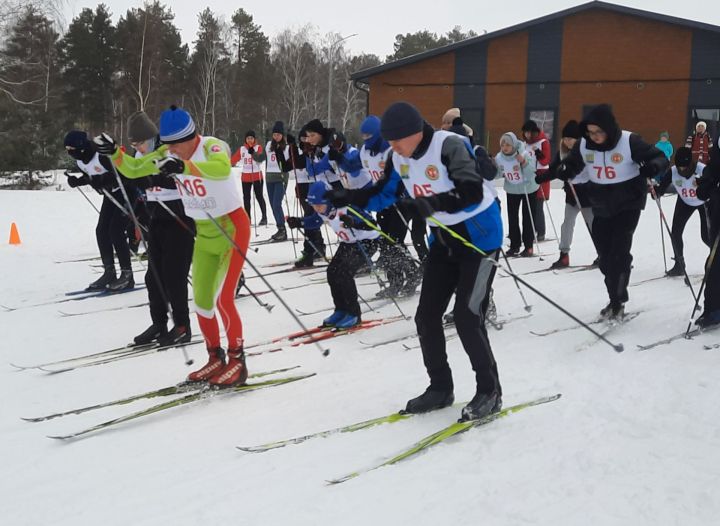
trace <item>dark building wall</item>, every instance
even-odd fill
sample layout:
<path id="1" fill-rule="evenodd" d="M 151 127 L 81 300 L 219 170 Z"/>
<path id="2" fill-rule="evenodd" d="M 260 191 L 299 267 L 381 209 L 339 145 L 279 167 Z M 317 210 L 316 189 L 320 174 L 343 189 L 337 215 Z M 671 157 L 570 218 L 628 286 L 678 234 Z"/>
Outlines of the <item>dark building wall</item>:
<path id="1" fill-rule="evenodd" d="M 460 108 L 463 119 L 474 131 L 475 137 L 484 137 L 485 91 L 485 86 L 487 71 L 487 43 L 483 43 L 459 49 L 455 53 L 455 75 L 454 106 Z"/>

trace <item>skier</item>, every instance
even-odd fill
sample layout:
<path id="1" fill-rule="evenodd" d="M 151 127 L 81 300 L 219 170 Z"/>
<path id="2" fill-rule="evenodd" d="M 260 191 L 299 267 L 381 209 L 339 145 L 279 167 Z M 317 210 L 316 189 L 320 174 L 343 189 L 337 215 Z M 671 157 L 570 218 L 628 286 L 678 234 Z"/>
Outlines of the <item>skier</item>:
<path id="1" fill-rule="evenodd" d="M 65 137 L 64 144 L 67 152 L 76 162 L 78 167 L 85 174 L 80 177 L 68 177 L 68 183 L 72 188 L 89 184 L 99 193 L 104 195 L 96 227 L 96 239 L 104 269 L 102 276 L 88 286 L 87 291 L 108 290 L 114 292 L 133 288 L 135 284 L 132 270 L 130 253 L 126 231 L 129 221 L 126 209 L 121 210 L 118 206 L 124 206 L 124 198 L 109 161 L 105 157 L 99 156 L 93 142 L 88 139 L 86 132 L 72 129 Z M 113 250 L 117 256 L 120 267 L 120 276 L 116 275 Z M 126 189 L 130 195 L 135 192 L 132 185 L 128 184 Z"/>
<path id="2" fill-rule="evenodd" d="M 710 246 L 704 202 L 697 195 L 698 178 L 704 171 L 706 164 L 694 161 L 691 149 L 686 147 L 680 147 L 675 154 L 675 165 L 667 172 L 655 190 L 655 194 L 659 199 L 672 183 L 677 194 L 671 230 L 671 236 L 675 259 L 675 265 L 667 272 L 667 276 L 681 276 L 685 274 L 684 246 L 682 236 L 687 222 L 696 210 L 700 217 L 700 232 L 702 240 L 706 245 Z"/>
<path id="3" fill-rule="evenodd" d="M 308 193 L 307 199 L 316 213 L 312 216 L 304 218 L 289 217 L 287 223 L 290 228 L 300 228 L 324 222 L 328 224 L 338 236 L 339 246 L 327 269 L 327 277 L 333 299 L 335 309 L 331 315 L 323 320 L 322 326 L 340 329 L 348 329 L 361 323 L 361 311 L 354 277 L 359 270 L 369 264 L 378 247 L 379 233 L 360 219 L 350 214 L 347 207 L 334 207 L 324 195 L 333 188 L 325 181 L 318 181 L 311 184 Z M 374 222 L 368 214 L 355 208 L 354 210 L 364 216 L 366 220 Z"/>
<path id="4" fill-rule="evenodd" d="M 155 151 L 139 159 L 132 158 L 117 148 L 114 141 L 105 133 L 96 139 L 99 151 L 109 155 L 124 177 L 134 179 L 158 173 L 162 186 L 174 179 L 180 192 L 186 214 L 196 221 L 197 234 L 192 261 L 193 292 L 196 314 L 206 345 L 209 357 L 207 364 L 187 377 L 189 381 L 207 381 L 221 387 L 246 383 L 247 375 L 243 345 L 243 329 L 241 320 L 234 302 L 234 294 L 242 269 L 250 238 L 250 220 L 242 206 L 236 182 L 231 176 L 230 152 L 227 144 L 213 137 L 197 135 L 193 118 L 185 110 L 172 106 L 160 116 L 160 138 L 164 144 Z M 225 352 L 221 346 L 218 322 L 215 312 L 216 304 L 226 330 L 228 348 L 226 361 Z M 229 241 L 224 234 L 230 236 L 234 242 Z M 223 228 L 221 233 L 215 222 Z"/>
<path id="5" fill-rule="evenodd" d="M 191 333 L 188 303 L 187 278 L 193 254 L 195 225 L 193 220 L 186 216 L 179 191 L 174 180 L 161 177 L 151 176 L 135 180 L 138 187 L 145 188 L 148 223 L 147 241 L 148 245 L 148 269 L 145 275 L 152 325 L 133 339 L 136 346 L 156 341 L 163 346 L 191 341 Z M 138 111 L 129 117 L 127 124 L 129 142 L 136 151 L 135 158 L 140 159 L 160 147 L 159 131 L 144 111 Z M 170 304 L 174 325 L 169 332 L 167 328 L 168 316 L 167 300 Z"/>
<path id="6" fill-rule="evenodd" d="M 334 190 L 326 196 L 337 206 L 353 204 L 368 210 L 381 210 L 396 201 L 405 218 L 431 217 L 487 254 L 482 255 L 448 234 L 446 230 L 431 225 L 432 241 L 424 272 L 418 308 L 415 319 L 426 369 L 430 378 L 430 385 L 424 393 L 408 402 L 404 411 L 411 413 L 420 413 L 451 405 L 454 400 L 452 373 L 448 364 L 442 318 L 451 296 L 456 293 L 454 313 L 458 333 L 475 372 L 477 387 L 475 397 L 462 409 L 462 419 L 477 419 L 498 411 L 502 402 L 502 393 L 495 361 L 483 321 L 483 306 L 486 302 L 495 272 L 495 263 L 502 241 L 503 231 L 499 207 L 489 186 L 478 172 L 471 153 L 463 139 L 447 131 L 434 131 L 414 106 L 403 101 L 391 105 L 382 116 L 381 131 L 383 138 L 389 141 L 394 152 L 385 165 L 385 176 L 373 187 L 363 190 Z M 397 188 L 403 184 L 412 197 L 399 200 Z"/>
<path id="7" fill-rule="evenodd" d="M 527 120 L 522 127 L 522 132 L 525 143 L 525 152 L 529 154 L 534 164 L 537 175 L 544 175 L 547 171 L 551 156 L 551 152 L 550 143 L 545 134 L 538 126 L 536 122 L 532 120 Z M 534 216 L 534 224 L 536 232 L 537 241 L 544 241 L 546 233 L 546 225 L 544 211 L 544 202 L 549 201 L 550 193 L 550 182 L 546 181 L 540 185 L 536 193 L 536 203 Z"/>
<path id="8" fill-rule="evenodd" d="M 276 121 L 272 129 L 272 139 L 266 145 L 266 174 L 267 190 L 271 208 L 276 224 L 277 232 L 271 236 L 272 240 L 279 242 L 287 240 L 287 232 L 285 226 L 285 215 L 283 209 L 283 200 L 288 185 L 289 177 L 288 172 L 293 169 L 289 162 L 289 147 L 285 139 L 284 122 Z"/>
<path id="9" fill-rule="evenodd" d="M 709 234 L 712 241 L 712 248 L 705 265 L 706 281 L 704 296 L 704 307 L 702 315 L 697 318 L 695 322 L 700 328 L 708 328 L 717 326 L 720 322 L 720 258 L 717 254 L 718 243 L 720 242 L 720 138 L 710 151 L 709 161 L 701 176 L 698 180 L 697 197 L 706 202 L 709 222 Z"/>
<path id="10" fill-rule="evenodd" d="M 241 162 L 242 169 L 241 178 L 244 208 L 249 217 L 252 203 L 252 192 L 261 210 L 261 218 L 257 225 L 262 226 L 267 225 L 266 203 L 263 194 L 263 175 L 261 169 L 261 165 L 266 159 L 266 154 L 261 145 L 256 143 L 256 133 L 252 130 L 248 130 L 245 135 L 245 143 L 232 155 L 231 160 L 233 166 Z"/>
<path id="11" fill-rule="evenodd" d="M 497 169 L 497 178 L 503 177 L 507 199 L 510 245 L 507 255 L 512 256 L 531 257 L 534 253 L 533 247 L 535 238 L 533 217 L 535 213 L 536 201 L 536 194 L 539 187 L 535 180 L 535 170 L 534 163 L 524 149 L 523 143 L 511 132 L 507 132 L 500 138 L 500 150 L 495 158 Z M 519 216 L 522 207 L 522 236 L 519 224 Z M 521 241 L 524 245 L 524 250 L 520 252 Z"/>
<path id="12" fill-rule="evenodd" d="M 566 268 L 570 265 L 569 254 L 573 238 L 577 215 L 581 214 L 590 232 L 592 232 L 593 216 L 592 208 L 588 203 L 589 172 L 585 170 L 570 182 L 564 180 L 565 202 L 565 209 L 564 220 L 561 227 L 560 252 L 558 260 L 551 265 L 552 269 Z M 562 137 L 559 149 L 550 163 L 549 168 L 546 172 L 537 175 L 535 180 L 539 185 L 551 180 L 557 178 L 557 169 L 563 159 L 565 159 L 581 136 L 578 121 L 570 120 L 565 125 L 561 133 Z M 597 258 L 592 265 L 598 266 Z M 575 199 L 576 194 L 579 202 Z"/>
<path id="13" fill-rule="evenodd" d="M 599 265 L 604 277 L 610 303 L 599 312 L 603 319 L 622 320 L 624 313 L 624 305 L 628 300 L 628 285 L 631 271 L 633 235 L 646 202 L 648 179 L 667 170 L 669 163 L 663 153 L 655 147 L 644 142 L 639 135 L 620 128 L 608 104 L 602 104 L 593 108 L 581 123 L 580 128 L 583 135 L 557 169 L 558 177 L 564 180 L 572 179 L 586 169 L 589 173 L 589 199 L 594 215 L 592 235 L 600 258 Z"/>

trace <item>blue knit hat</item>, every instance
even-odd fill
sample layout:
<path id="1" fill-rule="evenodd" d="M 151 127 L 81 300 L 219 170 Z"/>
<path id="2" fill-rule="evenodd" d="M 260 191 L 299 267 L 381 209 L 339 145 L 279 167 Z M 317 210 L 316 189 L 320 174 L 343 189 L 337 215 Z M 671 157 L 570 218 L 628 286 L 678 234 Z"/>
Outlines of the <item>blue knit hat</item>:
<path id="1" fill-rule="evenodd" d="M 424 121 L 418 110 L 412 104 L 405 102 L 396 102 L 387 108 L 383 115 L 381 122 L 381 133 L 383 138 L 388 141 L 402 139 L 423 131 Z"/>
<path id="2" fill-rule="evenodd" d="M 88 147 L 90 142 L 87 136 L 86 132 L 78 130 L 70 130 L 66 135 L 64 139 L 64 146 L 73 148 L 78 149 L 83 149 Z"/>
<path id="3" fill-rule="evenodd" d="M 308 194 L 306 199 L 309 204 L 314 205 L 330 205 L 329 200 L 325 197 L 325 193 L 333 189 L 327 182 L 323 181 L 316 181 L 310 185 L 308 190 Z"/>
<path id="4" fill-rule="evenodd" d="M 360 129 L 361 133 L 375 136 L 380 134 L 381 121 L 380 118 L 374 115 L 368 115 L 362 123 Z"/>
<path id="5" fill-rule="evenodd" d="M 166 144 L 172 144 L 184 142 L 195 137 L 196 133 L 195 123 L 188 112 L 173 105 L 162 113 L 160 117 L 160 137 L 162 142 Z"/>

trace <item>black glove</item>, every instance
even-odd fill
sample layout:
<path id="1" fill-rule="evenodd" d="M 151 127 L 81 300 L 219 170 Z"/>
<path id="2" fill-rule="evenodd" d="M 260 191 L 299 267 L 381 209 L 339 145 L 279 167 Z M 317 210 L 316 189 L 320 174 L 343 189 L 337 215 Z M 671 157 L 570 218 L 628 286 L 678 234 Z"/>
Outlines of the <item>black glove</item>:
<path id="1" fill-rule="evenodd" d="M 184 171 L 184 162 L 179 159 L 171 157 L 165 157 L 165 158 L 155 161 L 155 164 L 160 174 L 166 175 L 177 174 L 182 174 Z"/>
<path id="2" fill-rule="evenodd" d="M 541 184 L 551 180 L 553 175 L 549 172 L 545 172 L 545 173 L 537 175 L 536 174 L 535 181 L 537 184 Z"/>
<path id="3" fill-rule="evenodd" d="M 335 189 L 327 191 L 324 196 L 327 199 L 336 207 L 340 207 L 347 206 L 350 202 L 350 195 L 348 190 L 343 188 L 344 189 Z"/>
<path id="4" fill-rule="evenodd" d="M 286 139 L 288 144 L 296 144 L 296 140 L 294 136 L 290 134 L 287 134 Z"/>
<path id="5" fill-rule="evenodd" d="M 556 173 L 558 178 L 564 181 L 567 181 L 575 176 L 582 171 L 583 167 L 580 163 L 571 156 L 568 156 L 560 163 L 557 169 Z"/>
<path id="6" fill-rule="evenodd" d="M 80 177 L 68 177 L 68 185 L 72 188 L 77 188 L 75 187 L 86 185 L 90 183 L 90 178 L 88 175 L 84 175 Z"/>
<path id="7" fill-rule="evenodd" d="M 150 176 L 151 186 L 155 187 L 159 187 L 167 189 L 175 189 L 177 186 L 175 180 L 170 174 L 161 173 Z"/>
<path id="8" fill-rule="evenodd" d="M 97 149 L 98 153 L 109 156 L 114 154 L 117 149 L 117 146 L 113 138 L 106 133 L 102 133 L 100 136 L 95 137 L 93 141 Z"/>
<path id="9" fill-rule="evenodd" d="M 535 155 L 536 159 L 541 160 L 545 158 L 545 156 L 541 149 L 536 149 L 534 153 L 535 153 Z"/>
<path id="10" fill-rule="evenodd" d="M 342 225 L 346 228 L 351 229 L 355 226 L 354 223 L 353 219 L 350 215 L 344 214 L 343 214 L 339 216 L 339 219 Z"/>
<path id="11" fill-rule="evenodd" d="M 657 167 L 652 164 L 643 164 L 639 170 L 640 175 L 646 178 L 653 178 L 657 173 Z"/>
<path id="12" fill-rule="evenodd" d="M 432 215 L 435 211 L 426 197 L 419 197 L 417 198 L 409 198 L 403 199 L 397 203 L 398 208 L 400 212 L 406 220 L 419 219 L 417 220 L 424 219 Z"/>
<path id="13" fill-rule="evenodd" d="M 249 147 L 248 149 L 248 153 L 252 155 L 255 153 L 254 147 Z"/>
<path id="14" fill-rule="evenodd" d="M 329 158 L 334 161 L 338 162 L 342 161 L 344 157 L 342 153 L 339 151 L 334 149 L 330 149 L 328 153 Z"/>
<path id="15" fill-rule="evenodd" d="M 303 219 L 299 217 L 287 217 L 286 219 L 286 223 L 289 228 L 294 229 L 299 229 L 303 227 Z"/>

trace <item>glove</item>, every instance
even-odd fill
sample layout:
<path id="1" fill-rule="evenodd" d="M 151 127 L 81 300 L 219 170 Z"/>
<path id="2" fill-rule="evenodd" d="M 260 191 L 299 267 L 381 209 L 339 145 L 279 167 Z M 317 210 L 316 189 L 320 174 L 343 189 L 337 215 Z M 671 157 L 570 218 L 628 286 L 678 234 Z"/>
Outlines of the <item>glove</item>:
<path id="1" fill-rule="evenodd" d="M 552 176 L 550 172 L 545 172 L 545 173 L 537 175 L 536 174 L 535 181 L 538 184 L 542 184 L 552 179 Z"/>
<path id="2" fill-rule="evenodd" d="M 545 158 L 545 156 L 541 149 L 538 149 L 534 151 L 536 159 L 539 160 L 541 160 Z"/>
<path id="3" fill-rule="evenodd" d="M 150 176 L 151 184 L 154 187 L 159 187 L 167 189 L 175 189 L 177 186 L 175 180 L 171 175 L 161 173 Z"/>
<path id="4" fill-rule="evenodd" d="M 72 188 L 77 188 L 75 187 L 86 185 L 90 183 L 90 179 L 88 175 L 84 175 L 80 177 L 68 177 L 68 185 Z"/>
<path id="5" fill-rule="evenodd" d="M 339 162 L 343 160 L 344 158 L 343 154 L 338 150 L 334 149 L 331 148 L 328 153 L 329 158 L 334 161 Z"/>
<path id="6" fill-rule="evenodd" d="M 183 161 L 179 159 L 171 157 L 165 157 L 165 158 L 155 161 L 155 164 L 160 174 L 166 175 L 177 174 L 183 174 L 185 165 Z"/>
<path id="7" fill-rule="evenodd" d="M 296 140 L 294 136 L 290 134 L 287 134 L 286 139 L 288 144 L 296 144 Z"/>
<path id="8" fill-rule="evenodd" d="M 397 203 L 400 212 L 406 220 L 419 219 L 417 220 L 424 219 L 430 216 L 435 212 L 427 198 L 423 197 L 414 198 L 409 198 L 403 199 Z"/>
<path id="9" fill-rule="evenodd" d="M 344 214 L 343 214 L 339 216 L 339 219 L 342 225 L 346 228 L 351 229 L 355 226 L 354 223 L 353 219 L 350 215 Z"/>
<path id="10" fill-rule="evenodd" d="M 350 202 L 350 194 L 348 190 L 343 188 L 344 189 L 335 189 L 327 191 L 324 196 L 327 199 L 336 207 L 340 207 L 347 206 Z"/>
<path id="11" fill-rule="evenodd" d="M 657 169 L 655 165 L 651 164 L 644 164 L 639 168 L 640 175 L 646 178 L 650 179 L 657 175 Z"/>
<path id="12" fill-rule="evenodd" d="M 339 138 L 337 134 L 333 134 L 332 139 L 329 144 L 331 150 L 333 150 L 338 151 L 338 152 L 343 150 L 344 145 L 343 141 Z"/>
<path id="13" fill-rule="evenodd" d="M 98 153 L 109 156 L 114 154 L 117 149 L 117 146 L 113 138 L 106 133 L 102 133 L 100 136 L 95 137 L 93 141 L 97 149 Z"/>
<path id="14" fill-rule="evenodd" d="M 564 181 L 567 181 L 571 179 L 576 175 L 582 171 L 583 167 L 572 157 L 568 156 L 560 163 L 558 167 L 556 172 L 558 178 Z"/>
<path id="15" fill-rule="evenodd" d="M 255 151 L 254 147 L 250 147 L 249 149 L 248 147 L 248 153 L 252 155 L 253 153 L 254 155 Z"/>
<path id="16" fill-rule="evenodd" d="M 286 217 L 286 223 L 289 228 L 294 229 L 299 229 L 303 227 L 303 219 L 298 217 Z"/>

